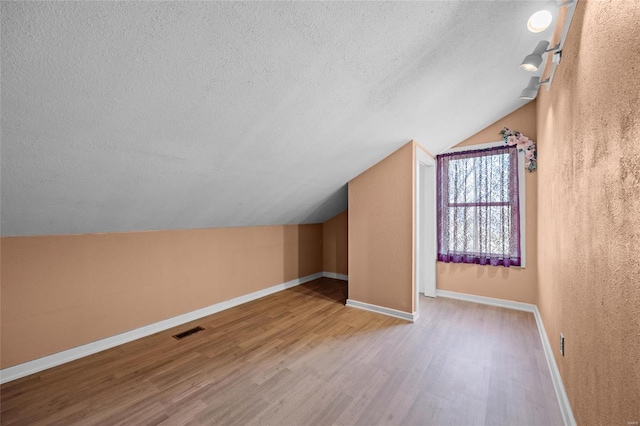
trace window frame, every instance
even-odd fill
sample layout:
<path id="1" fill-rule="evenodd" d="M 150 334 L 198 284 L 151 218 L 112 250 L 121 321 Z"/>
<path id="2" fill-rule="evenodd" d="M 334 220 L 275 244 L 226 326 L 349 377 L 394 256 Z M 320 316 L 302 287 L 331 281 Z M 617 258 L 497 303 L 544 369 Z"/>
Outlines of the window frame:
<path id="1" fill-rule="evenodd" d="M 526 200 L 525 169 L 524 162 L 525 164 L 524 152 L 519 150 L 517 159 L 518 169 L 518 185 L 520 224 L 520 241 L 521 263 L 519 266 L 511 266 L 511 267 L 524 269 L 526 266 Z M 440 154 L 445 154 L 468 151 L 473 151 L 503 146 L 505 145 L 504 141 L 497 141 L 487 143 L 451 148 L 441 152 Z"/>

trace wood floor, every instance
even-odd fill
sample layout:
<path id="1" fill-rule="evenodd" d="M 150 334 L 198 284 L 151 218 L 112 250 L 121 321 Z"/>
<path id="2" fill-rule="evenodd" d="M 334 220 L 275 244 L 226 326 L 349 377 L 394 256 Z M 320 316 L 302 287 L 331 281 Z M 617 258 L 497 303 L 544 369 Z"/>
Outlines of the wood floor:
<path id="1" fill-rule="evenodd" d="M 420 319 L 414 324 L 344 306 L 347 291 L 345 282 L 323 278 L 199 320 L 179 328 L 178 332 L 200 324 L 205 330 L 178 341 L 171 337 L 177 330 L 170 330 L 6 384 L 1 387 L 1 425 L 75 424 L 88 425 L 182 425 L 270 424 L 279 425 L 561 425 L 562 420 L 532 314 L 441 298 L 421 298 Z"/>

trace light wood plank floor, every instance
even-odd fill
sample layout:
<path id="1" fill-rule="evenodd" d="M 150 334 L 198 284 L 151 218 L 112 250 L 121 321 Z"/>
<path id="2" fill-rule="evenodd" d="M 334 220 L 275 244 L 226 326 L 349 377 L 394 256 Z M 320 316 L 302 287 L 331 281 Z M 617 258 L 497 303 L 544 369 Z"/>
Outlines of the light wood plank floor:
<path id="1" fill-rule="evenodd" d="M 199 320 L 175 330 L 170 330 L 5 384 L 0 388 L 2 425 L 74 424 L 89 425 L 181 425 L 269 424 L 274 425 L 538 425 L 563 424 L 534 320 L 531 314 L 447 299 L 421 299 L 420 319 L 414 324 L 344 306 L 347 289 L 345 282 L 323 278 Z M 179 341 L 171 335 L 199 324 L 206 330 Z"/>

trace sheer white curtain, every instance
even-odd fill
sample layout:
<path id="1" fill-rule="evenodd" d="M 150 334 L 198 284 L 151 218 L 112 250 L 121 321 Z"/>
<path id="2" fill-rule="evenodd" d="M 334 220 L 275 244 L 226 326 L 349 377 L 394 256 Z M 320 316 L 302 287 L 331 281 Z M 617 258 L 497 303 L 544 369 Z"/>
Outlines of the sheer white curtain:
<path id="1" fill-rule="evenodd" d="M 464 263 L 473 263 L 485 265 L 521 266 L 518 169 L 518 154 L 516 146 L 501 146 L 493 148 L 444 154 L 437 156 L 437 190 L 438 260 L 443 262 Z"/>

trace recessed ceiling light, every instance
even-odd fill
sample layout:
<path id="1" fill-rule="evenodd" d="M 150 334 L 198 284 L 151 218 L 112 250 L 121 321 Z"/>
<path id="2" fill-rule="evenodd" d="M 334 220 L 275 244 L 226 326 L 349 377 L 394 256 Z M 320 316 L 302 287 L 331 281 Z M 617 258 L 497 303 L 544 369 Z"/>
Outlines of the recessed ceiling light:
<path id="1" fill-rule="evenodd" d="M 549 27 L 553 19 L 551 12 L 547 10 L 541 10 L 534 13 L 529 19 L 527 23 L 527 27 L 530 31 L 534 33 L 538 33 L 543 31 Z"/>

